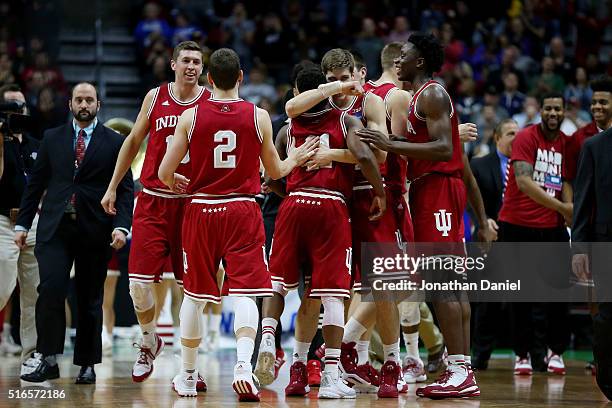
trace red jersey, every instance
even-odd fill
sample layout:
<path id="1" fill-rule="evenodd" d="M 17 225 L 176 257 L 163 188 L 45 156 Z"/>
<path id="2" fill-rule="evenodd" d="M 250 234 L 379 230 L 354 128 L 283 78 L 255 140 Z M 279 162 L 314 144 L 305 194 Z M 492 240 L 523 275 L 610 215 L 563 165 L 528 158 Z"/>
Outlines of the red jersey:
<path id="1" fill-rule="evenodd" d="M 320 143 L 324 143 L 333 149 L 347 149 L 346 141 L 347 131 L 344 122 L 346 113 L 337 109 L 328 108 L 320 112 L 314 113 L 304 113 L 297 117 L 292 119 L 287 130 L 287 147 L 294 141 L 296 147 L 301 145 L 312 135 L 320 135 Z M 286 188 L 288 193 L 305 188 L 324 189 L 340 193 L 346 198 L 350 197 L 353 184 L 353 165 L 343 163 L 333 162 L 327 166 L 308 172 L 305 167 L 295 167 L 286 179 Z"/>
<path id="2" fill-rule="evenodd" d="M 594 121 L 579 129 L 570 137 L 566 140 L 566 157 L 565 161 L 566 177 L 569 180 L 573 180 L 576 176 L 578 160 L 580 155 L 581 150 L 585 140 L 603 131 L 604 130 L 598 128 L 597 124 Z"/>
<path id="3" fill-rule="evenodd" d="M 561 200 L 562 186 L 564 175 L 564 163 L 566 136 L 561 131 L 559 137 L 553 141 L 546 140 L 539 124 L 535 124 L 527 127 L 518 132 L 512 146 L 512 153 L 510 162 L 523 161 L 530 163 L 534 167 L 533 180 L 551 196 Z M 556 211 L 545 207 L 537 203 L 519 189 L 515 178 L 514 167 L 510 166 L 508 180 L 501 209 L 498 218 L 502 221 L 522 226 L 537 228 L 553 228 L 563 225 L 563 217 Z"/>
<path id="4" fill-rule="evenodd" d="M 228 100 L 216 100 L 211 97 L 195 107 L 194 121 L 188 135 L 189 143 L 189 153 L 192 165 L 192 174 L 188 188 L 188 194 L 219 195 L 256 195 L 260 190 L 260 157 L 262 138 L 257 125 L 257 109 L 255 105 L 242 99 Z"/>
<path id="5" fill-rule="evenodd" d="M 386 185 L 402 194 L 406 193 L 407 165 L 407 161 L 400 155 L 388 152 L 386 158 L 385 167 L 386 175 L 385 179 Z M 370 92 L 382 98 L 385 103 L 386 108 L 387 126 L 388 133 L 391 134 L 391 116 L 388 107 L 388 96 L 394 91 L 399 89 L 394 84 L 388 82 L 377 85 L 371 80 L 364 85 L 364 89 L 366 92 Z"/>
<path id="6" fill-rule="evenodd" d="M 428 173 L 440 173 L 455 176 L 461 178 L 463 169 L 462 152 L 462 148 L 459 135 L 458 120 L 452 100 L 442 85 L 433 80 L 429 80 L 416 91 L 410 103 L 407 126 L 408 126 L 407 138 L 409 142 L 416 143 L 426 143 L 432 141 L 427 129 L 426 119 L 419 115 L 417 111 L 417 105 L 420 94 L 427 88 L 431 86 L 439 86 L 448 95 L 451 106 L 450 120 L 451 120 L 452 143 L 453 149 L 452 158 L 448 161 L 439 161 L 410 159 L 408 162 L 408 172 L 413 180 Z"/>
<path id="7" fill-rule="evenodd" d="M 175 194 L 158 179 L 158 170 L 173 135 L 180 116 L 186 109 L 193 107 L 210 96 L 210 92 L 201 86 L 196 98 L 183 103 L 174 95 L 171 82 L 155 88 L 152 102 L 147 115 L 149 122 L 149 133 L 147 147 L 140 180 L 144 188 L 166 194 Z M 189 154 L 181 162 L 176 172 L 190 179 L 191 169 Z"/>

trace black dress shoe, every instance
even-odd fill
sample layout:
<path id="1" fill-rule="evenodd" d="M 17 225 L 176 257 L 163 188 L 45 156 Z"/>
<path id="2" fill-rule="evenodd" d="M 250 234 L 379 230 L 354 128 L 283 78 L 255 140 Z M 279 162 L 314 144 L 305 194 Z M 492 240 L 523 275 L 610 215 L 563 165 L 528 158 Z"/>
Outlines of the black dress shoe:
<path id="1" fill-rule="evenodd" d="M 75 384 L 95 384 L 96 382 L 96 375 L 93 366 L 82 366 L 80 370 L 79 375 L 77 376 Z"/>
<path id="2" fill-rule="evenodd" d="M 60 377 L 59 372 L 59 368 L 57 364 L 52 366 L 42 357 L 39 364 L 34 371 L 28 374 L 23 374 L 20 378 L 25 381 L 37 383 L 43 382 L 49 380 L 56 379 Z"/>

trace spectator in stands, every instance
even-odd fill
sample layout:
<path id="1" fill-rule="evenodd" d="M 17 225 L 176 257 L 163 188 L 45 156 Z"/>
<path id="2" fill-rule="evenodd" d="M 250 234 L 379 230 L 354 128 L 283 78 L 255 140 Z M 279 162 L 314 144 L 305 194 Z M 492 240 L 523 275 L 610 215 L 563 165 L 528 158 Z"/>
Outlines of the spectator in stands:
<path id="1" fill-rule="evenodd" d="M 36 90 L 37 84 L 33 83 L 33 77 L 38 74 L 42 76 L 42 85 L 51 87 L 62 94 L 65 92 L 66 86 L 62 73 L 57 66 L 51 65 L 48 54 L 44 51 L 42 51 L 35 55 L 33 66 L 27 67 L 21 75 L 22 80 L 26 87 L 26 92 L 34 91 L 37 95 L 41 88 Z"/>
<path id="2" fill-rule="evenodd" d="M 517 122 L 519 129 L 521 129 L 530 125 L 540 123 L 541 119 L 539 111 L 539 104 L 537 99 L 533 96 L 527 96 L 523 104 L 523 108 L 522 112 L 516 114 L 511 117 Z"/>
<path id="3" fill-rule="evenodd" d="M 500 104 L 500 97 L 498 89 L 494 86 L 488 86 L 485 90 L 482 103 L 482 106 L 490 106 L 493 110 L 496 118 L 496 123 L 508 117 L 508 113 Z M 478 107 L 476 110 L 472 118 L 471 122 L 477 123 L 478 119 Z"/>
<path id="4" fill-rule="evenodd" d="M 506 111 L 508 116 L 512 116 L 520 112 L 521 112 L 525 96 L 524 94 L 518 91 L 518 76 L 513 72 L 508 72 L 503 76 L 504 90 L 501 96 L 501 105 Z"/>
<path id="5" fill-rule="evenodd" d="M 166 40 L 159 34 L 156 33 L 151 35 L 151 44 L 145 52 L 146 57 L 145 61 L 145 65 L 148 67 L 152 66 L 156 58 L 160 57 L 164 58 L 167 63 L 171 58 L 171 51 L 167 44 Z"/>
<path id="6" fill-rule="evenodd" d="M 371 18 L 367 17 L 362 20 L 361 30 L 357 35 L 357 39 L 354 43 L 353 47 L 363 58 L 365 64 L 368 69 L 370 77 L 378 77 L 380 74 L 380 53 L 385 44 L 383 40 L 376 34 L 376 22 Z"/>
<path id="7" fill-rule="evenodd" d="M 518 90 L 522 92 L 525 92 L 527 88 L 524 74 L 515 67 L 515 65 L 521 54 L 519 50 L 516 46 L 512 45 L 504 48 L 502 52 L 501 62 L 499 67 L 495 68 L 489 72 L 487 79 L 487 85 L 493 85 L 498 89 L 503 89 L 503 83 L 502 79 L 505 74 L 509 72 L 512 72 L 516 74 L 519 82 Z"/>
<path id="8" fill-rule="evenodd" d="M 405 16 L 401 15 L 395 17 L 393 27 L 389 34 L 387 38 L 387 43 L 392 42 L 399 42 L 403 43 L 407 41 L 411 33 L 409 24 L 408 20 Z"/>
<path id="9" fill-rule="evenodd" d="M 453 26 L 449 23 L 443 23 L 440 29 L 440 37 L 445 49 L 444 65 L 441 70 L 442 71 L 452 70 L 462 59 L 466 51 L 465 43 L 455 37 Z"/>
<path id="10" fill-rule="evenodd" d="M 592 91 L 589 85 L 586 71 L 582 66 L 575 69 L 575 75 L 572 81 L 565 89 L 564 95 L 566 100 L 575 100 L 579 103 L 580 109 L 588 111 L 591 103 Z"/>
<path id="11" fill-rule="evenodd" d="M 541 66 L 541 74 L 533 79 L 531 83 L 531 88 L 538 96 L 550 92 L 563 93 L 565 86 L 563 78 L 559 75 L 555 73 L 554 68 L 555 68 L 554 61 L 551 57 L 546 56 L 542 59 Z"/>
<path id="12" fill-rule="evenodd" d="M 243 69 L 247 71 L 250 68 L 252 59 L 251 48 L 253 46 L 256 27 L 254 21 L 248 18 L 247 11 L 243 3 L 238 2 L 234 6 L 231 15 L 223 22 L 223 29 L 227 37 L 224 42 L 239 55 Z"/>
<path id="13" fill-rule="evenodd" d="M 470 156 L 479 157 L 488 154 L 491 150 L 491 146 L 493 138 L 493 135 L 495 128 L 499 122 L 507 117 L 500 118 L 497 114 L 494 106 L 490 104 L 485 104 L 482 109 L 481 113 L 477 118 L 476 123 L 478 130 L 478 139 L 474 142 L 470 142 Z"/>
<path id="14" fill-rule="evenodd" d="M 567 135 L 570 135 L 577 131 L 580 128 L 589 123 L 591 119 L 589 114 L 586 112 L 581 110 L 579 104 L 577 100 L 567 100 L 566 105 L 565 113 L 565 117 L 561 125 L 561 131 Z"/>
<path id="15" fill-rule="evenodd" d="M 15 76 L 13 70 L 13 63 L 10 58 L 8 54 L 0 54 L 0 86 L 8 84 L 15 83 Z"/>
<path id="16" fill-rule="evenodd" d="M 173 12 L 175 20 L 174 19 L 175 27 L 173 32 L 172 41 L 172 46 L 175 46 L 179 43 L 183 41 L 192 40 L 193 34 L 197 31 L 202 32 L 201 28 L 200 28 L 191 21 L 189 19 L 186 14 L 178 10 Z"/>
<path id="17" fill-rule="evenodd" d="M 266 66 L 270 75 L 278 81 L 286 83 L 289 79 L 289 74 L 287 67 L 292 58 L 290 46 L 294 41 L 288 37 L 289 33 L 284 31 L 282 21 L 279 15 L 275 13 L 268 13 L 264 16 L 261 28 L 256 31 L 255 38 L 255 48 L 257 57 L 256 61 Z"/>
<path id="18" fill-rule="evenodd" d="M 274 105 L 278 99 L 275 88 L 271 84 L 267 82 L 265 67 L 258 67 L 256 66 L 251 69 L 247 83 L 240 88 L 241 97 L 257 105 L 259 105 L 262 99 L 267 99 L 270 104 Z"/>
<path id="19" fill-rule="evenodd" d="M 554 69 L 555 73 L 559 75 L 563 78 L 566 83 L 571 82 L 574 78 L 574 67 L 571 59 L 566 56 L 565 50 L 565 46 L 562 38 L 558 36 L 551 38 L 549 49 L 549 56 L 553 59 L 554 65 Z"/>
<path id="20" fill-rule="evenodd" d="M 477 114 L 477 110 L 481 109 L 482 105 L 480 100 L 476 95 L 475 82 L 471 77 L 461 78 L 458 87 L 458 97 L 455 104 L 456 109 L 460 116 L 460 122 L 463 123 L 470 122 Z"/>
<path id="21" fill-rule="evenodd" d="M 137 24 L 134 35 L 138 45 L 142 48 L 148 47 L 150 44 L 149 38 L 151 34 L 156 33 L 160 34 L 168 43 L 172 37 L 172 29 L 166 20 L 161 17 L 161 8 L 156 2 L 147 2 L 143 9 L 143 19 Z"/>

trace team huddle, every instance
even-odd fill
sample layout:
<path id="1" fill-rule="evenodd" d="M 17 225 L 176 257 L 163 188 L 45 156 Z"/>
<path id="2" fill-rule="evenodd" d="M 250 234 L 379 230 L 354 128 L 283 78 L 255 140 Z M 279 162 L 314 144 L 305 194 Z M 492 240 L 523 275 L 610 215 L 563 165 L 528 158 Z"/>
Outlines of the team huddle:
<path id="1" fill-rule="evenodd" d="M 469 125 L 460 125 L 450 97 L 443 86 L 431 78 L 443 63 L 443 48 L 434 36 L 416 33 L 404 44 L 390 43 L 381 51 L 382 77 L 366 83 L 349 50 L 328 50 L 319 65 L 304 61 L 295 68 L 294 98 L 286 103 L 287 123 L 275 136 L 268 112 L 238 97 L 243 76 L 238 55 L 232 49 L 219 49 L 211 55 L 206 76 L 213 92 L 198 84 L 203 71 L 201 48 L 190 40 L 176 46 L 171 60 L 175 81 L 148 91 L 134 127 L 121 148 L 113 177 L 101 205 L 113 215 L 117 187 L 148 134 L 148 146 L 141 176 L 143 188 L 135 208 L 129 264 L 130 292 L 143 337 L 132 373 L 133 382 L 142 382 L 152 374 L 155 360 L 165 346 L 155 329 L 152 283 L 159 280 L 168 257 L 185 294 L 180 313 L 182 369 L 172 380 L 173 389 L 182 397 L 195 397 L 207 387 L 197 368 L 198 347 L 201 340 L 201 315 L 206 302 L 220 303 L 222 296 L 234 296 L 237 356 L 232 387 L 242 401 L 260 401 L 258 388 L 271 384 L 276 379 L 274 339 L 287 292 L 304 282 L 305 290 L 297 316 L 294 347 L 287 396 L 305 396 L 310 390 L 306 367 L 307 358 L 323 306 L 322 331 L 324 343 L 319 398 L 355 398 L 357 392 L 372 392 L 383 398 L 397 398 L 412 383 L 427 381 L 426 371 L 418 352 L 419 303 L 382 300 L 362 303 L 360 294 L 369 290 L 360 265 L 362 243 L 396 244 L 401 250 L 408 242 L 463 243 L 462 218 L 468 199 L 479 222 L 481 240 L 493 241 L 495 233 L 488 225 L 481 198 L 463 154 L 461 137 L 474 131 Z M 481 394 L 470 364 L 469 307 L 461 292 L 453 292 L 434 304 L 448 352 L 448 366 L 435 382 L 417 389 L 417 396 L 433 398 L 465 398 Z M 270 254 L 266 255 L 263 219 L 255 197 L 261 190 L 261 168 L 267 187 L 284 198 L 278 211 Z M 379 372 L 372 367 L 368 358 L 369 337 L 375 325 L 382 341 L 384 362 Z M 259 323 L 263 331 L 255 368 L 251 365 Z M 400 355 L 400 319 L 408 354 L 402 363 Z M 464 245 L 456 245 L 452 256 L 465 256 Z M 220 288 L 217 275 L 221 264 L 225 273 Z M 255 298 L 264 297 L 261 316 Z M 431 252 L 430 256 L 450 254 Z"/>

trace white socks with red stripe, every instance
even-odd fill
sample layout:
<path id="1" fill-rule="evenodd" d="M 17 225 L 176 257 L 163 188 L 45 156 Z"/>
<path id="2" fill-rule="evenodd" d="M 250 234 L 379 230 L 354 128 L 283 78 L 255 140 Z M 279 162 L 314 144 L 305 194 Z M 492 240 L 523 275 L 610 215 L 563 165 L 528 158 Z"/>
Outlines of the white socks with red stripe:
<path id="1" fill-rule="evenodd" d="M 340 358 L 341 350 L 339 349 L 326 348 L 325 351 L 324 361 L 325 365 L 324 372 L 330 375 L 333 380 L 337 380 L 339 377 L 338 363 Z"/>
<path id="2" fill-rule="evenodd" d="M 250 363 L 254 349 L 254 340 L 249 337 L 241 337 L 237 339 L 237 361 L 239 362 L 246 363 L 250 364 Z"/>
<path id="3" fill-rule="evenodd" d="M 448 364 L 451 365 L 465 365 L 466 361 L 464 355 L 459 354 L 456 354 L 452 355 L 448 355 Z"/>
<path id="4" fill-rule="evenodd" d="M 274 342 L 275 334 L 278 325 L 278 321 L 276 319 L 267 317 L 262 319 L 262 324 L 261 322 L 262 330 L 262 342 L 266 339 L 270 339 Z"/>

